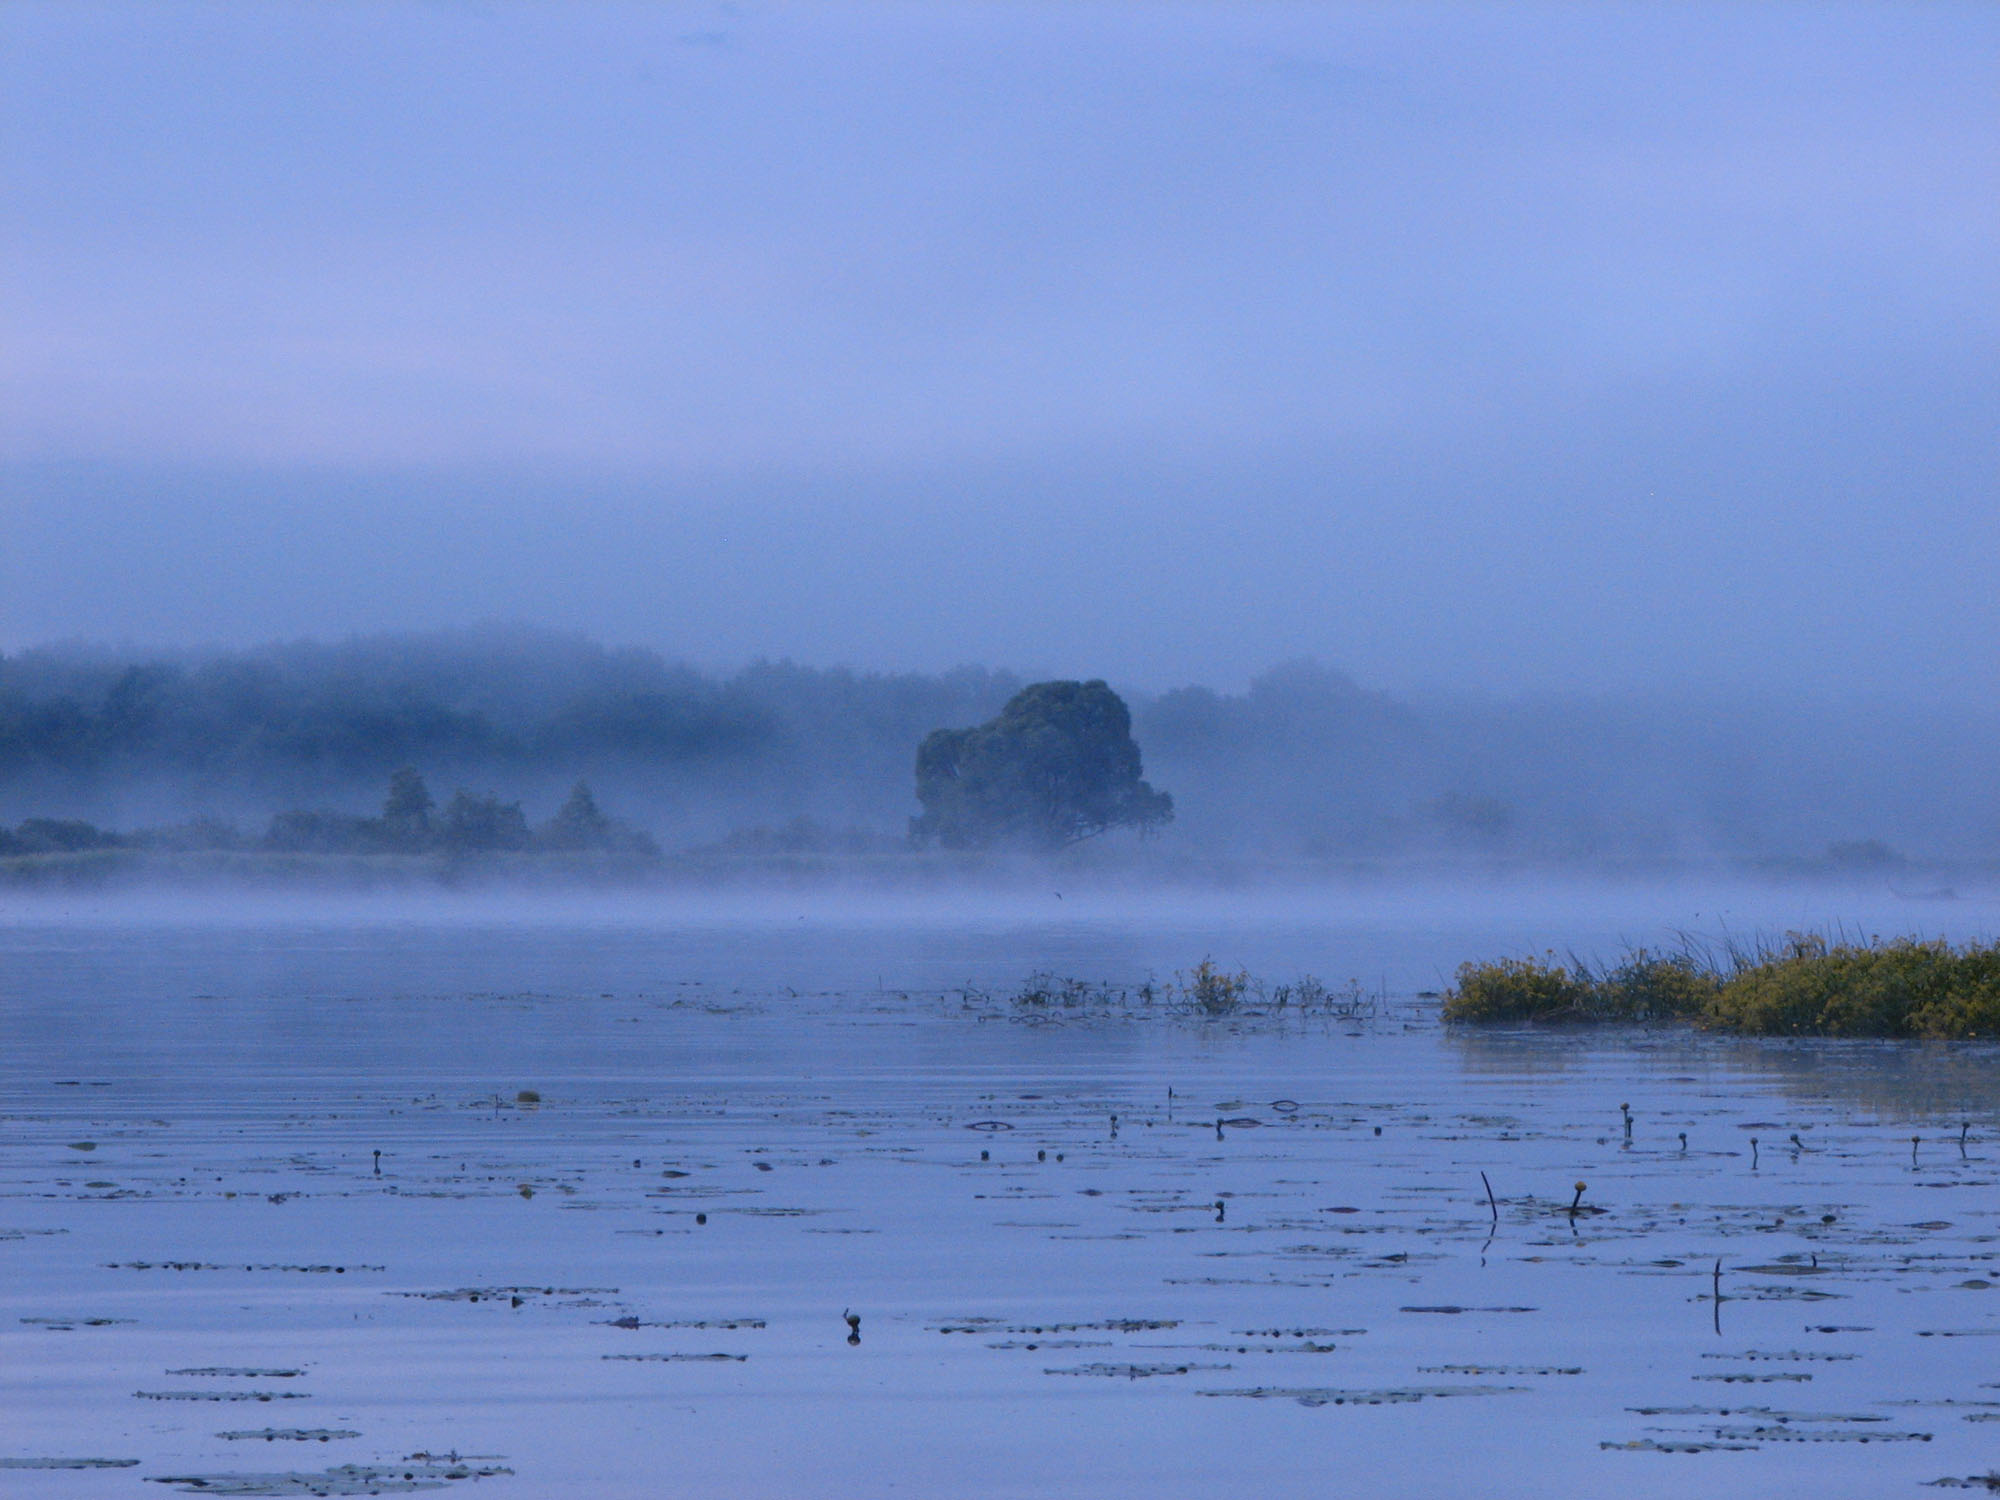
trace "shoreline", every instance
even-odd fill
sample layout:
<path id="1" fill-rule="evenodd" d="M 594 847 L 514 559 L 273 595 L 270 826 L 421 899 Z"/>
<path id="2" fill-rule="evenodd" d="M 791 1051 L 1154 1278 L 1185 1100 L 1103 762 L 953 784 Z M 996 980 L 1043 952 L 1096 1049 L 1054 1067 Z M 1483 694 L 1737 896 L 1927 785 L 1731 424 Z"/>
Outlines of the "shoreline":
<path id="1" fill-rule="evenodd" d="M 1613 885 L 1715 882 L 1762 888 L 1865 892 L 1917 903 L 1953 903 L 2000 890 L 2000 861 L 1927 863 L 1863 869 L 1798 859 L 1613 859 L 1390 857 L 1307 860 L 1081 847 L 1051 856 L 927 850 L 868 853 L 729 853 L 697 851 L 657 855 L 616 852 L 433 854 L 310 854 L 245 850 L 170 851 L 116 848 L 0 857 L 0 892 L 127 889 L 193 885 L 288 891 L 442 890 L 513 886 L 644 891 L 765 886 L 921 890 L 942 884 L 971 891 L 1069 884 L 1079 889 L 1162 887 L 1227 891 L 1307 887 L 1500 886 L 1538 882 L 1600 881 Z"/>

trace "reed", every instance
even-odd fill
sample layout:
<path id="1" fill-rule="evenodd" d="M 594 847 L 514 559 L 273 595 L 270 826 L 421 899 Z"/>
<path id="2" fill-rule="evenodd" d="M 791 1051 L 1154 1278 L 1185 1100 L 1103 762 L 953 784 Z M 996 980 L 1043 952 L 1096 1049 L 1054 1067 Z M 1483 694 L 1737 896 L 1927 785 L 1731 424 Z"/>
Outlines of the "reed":
<path id="1" fill-rule="evenodd" d="M 1577 957 L 1513 958 L 1463 964 L 1443 1002 L 1447 1022 L 1565 1024 L 1682 1022 L 1739 1034 L 1954 1039 L 2000 1037 L 2000 944 L 1954 946 L 1944 940 L 1855 938 L 1794 932 L 1779 942 L 1705 941 L 1683 938 L 1681 948 L 1667 954 L 1638 948 L 1607 968 Z"/>

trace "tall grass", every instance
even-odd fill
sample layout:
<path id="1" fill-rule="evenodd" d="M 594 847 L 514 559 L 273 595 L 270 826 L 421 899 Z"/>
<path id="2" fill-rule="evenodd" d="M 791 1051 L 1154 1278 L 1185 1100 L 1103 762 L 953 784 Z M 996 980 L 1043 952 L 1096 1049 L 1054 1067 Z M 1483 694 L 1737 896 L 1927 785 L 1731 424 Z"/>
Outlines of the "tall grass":
<path id="1" fill-rule="evenodd" d="M 1963 1039 L 2000 1036 L 2000 944 L 1955 946 L 1942 940 L 1827 937 L 1823 934 L 1791 933 L 1781 942 L 1709 944 L 1683 937 L 1681 949 L 1664 955 L 1639 948 L 1613 967 L 1595 968 L 1580 958 L 1509 959 L 1463 964 L 1443 1006 L 1448 1022 L 1574 1024 L 1675 1020 L 1740 1034 Z"/>

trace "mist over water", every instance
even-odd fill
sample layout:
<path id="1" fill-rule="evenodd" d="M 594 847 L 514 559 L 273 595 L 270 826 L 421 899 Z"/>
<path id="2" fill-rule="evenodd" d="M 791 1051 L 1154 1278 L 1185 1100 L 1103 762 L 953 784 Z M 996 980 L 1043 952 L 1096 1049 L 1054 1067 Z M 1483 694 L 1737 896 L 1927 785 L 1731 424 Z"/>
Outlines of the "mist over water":
<path id="1" fill-rule="evenodd" d="M 915 751 L 927 733 L 986 721 L 1025 685 L 1026 673 L 983 667 L 899 675 L 766 662 L 714 675 L 645 649 L 519 626 L 222 650 L 46 646 L 0 658 L 0 824 L 36 817 L 80 818 L 127 831 L 209 820 L 232 826 L 223 846 L 256 848 L 279 813 L 316 809 L 351 818 L 376 813 L 393 772 L 416 769 L 442 804 L 459 788 L 520 801 L 530 822 L 546 820 L 584 778 L 607 810 L 675 855 L 693 849 L 731 856 L 890 856 L 902 849 L 915 811 Z M 1123 685 L 1147 777 L 1175 797 L 1175 819 L 1139 844 L 1123 833 L 1057 867 L 1123 864 L 1158 873 L 1239 863 L 1629 865 L 1748 862 L 1776 874 L 1858 877 L 1933 888 L 1909 866 L 1958 866 L 1958 879 L 1989 866 L 2000 843 L 2000 718 L 1984 699 L 1927 703 L 1757 695 L 1396 695 L 1314 661 L 1293 661 L 1260 673 L 1239 693 L 1190 684 L 1155 693 Z"/>
<path id="2" fill-rule="evenodd" d="M 0 8 L 0 1178 L 0 1489 L 28 1500 L 152 1494 L 832 1497 L 1278 1494 L 1868 1500 L 1936 1485 L 1991 1491 L 2000 1069 L 1985 975 L 2000 926 L 2000 195 L 2000 11 L 1989 5 L 541 4 L 302 6 L 19 0 Z M 1538 983 L 1654 1023 L 1582 1027 L 1583 1002 L 1534 1010 Z"/>

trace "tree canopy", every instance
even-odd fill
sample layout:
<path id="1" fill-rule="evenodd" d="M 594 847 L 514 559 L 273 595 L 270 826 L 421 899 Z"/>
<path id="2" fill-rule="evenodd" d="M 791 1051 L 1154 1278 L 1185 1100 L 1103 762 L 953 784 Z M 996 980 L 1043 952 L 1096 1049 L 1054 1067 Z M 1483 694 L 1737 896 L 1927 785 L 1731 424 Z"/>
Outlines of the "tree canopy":
<path id="1" fill-rule="evenodd" d="M 458 790 L 437 818 L 431 815 L 437 806 L 418 770 L 407 766 L 392 774 L 382 815 L 374 819 L 340 811 L 305 810 L 275 814 L 260 844 L 267 852 L 349 854 L 446 854 L 454 857 L 526 850 L 573 853 L 588 851 L 658 857 L 658 845 L 648 836 L 604 814 L 587 784 L 578 780 L 564 805 L 549 822 L 531 830 L 520 803 L 503 801 L 496 795 Z M 238 842 L 232 831 L 221 827 L 214 847 L 228 847 Z M 9 852 L 0 840 L 0 853 Z"/>
<path id="2" fill-rule="evenodd" d="M 1043 682 L 1022 689 L 993 720 L 968 729 L 936 729 L 921 742 L 916 761 L 916 792 L 924 813 L 912 821 L 912 833 L 919 843 L 936 842 L 948 848 L 975 848 L 1006 844 L 1053 850 L 1118 827 L 1155 828 L 1173 818 L 1173 799 L 1142 780 L 1141 751 L 1132 736 L 1128 706 L 1102 680 Z"/>

